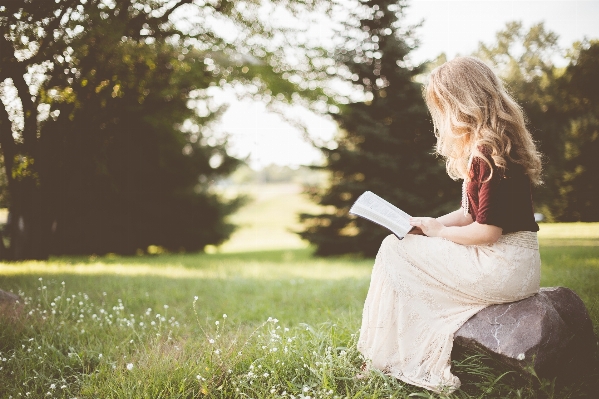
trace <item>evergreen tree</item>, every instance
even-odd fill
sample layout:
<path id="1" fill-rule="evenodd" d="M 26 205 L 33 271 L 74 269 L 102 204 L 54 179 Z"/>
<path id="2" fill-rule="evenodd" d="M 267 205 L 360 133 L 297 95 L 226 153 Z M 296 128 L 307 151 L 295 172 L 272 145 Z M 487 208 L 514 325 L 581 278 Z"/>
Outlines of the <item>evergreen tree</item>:
<path id="1" fill-rule="evenodd" d="M 208 87 L 211 78 L 195 60 L 199 55 L 195 50 L 183 55 L 180 48 L 168 44 L 124 42 L 109 51 L 90 51 L 79 59 L 79 76 L 70 84 L 61 76 L 50 80 L 42 90 L 42 95 L 53 98 L 51 104 L 58 115 L 44 124 L 41 130 L 42 193 L 46 215 L 52 226 L 48 250 L 50 254 L 103 254 L 108 252 L 130 254 L 156 244 L 172 251 L 198 251 L 208 244 L 221 244 L 234 229 L 224 218 L 241 203 L 241 199 L 227 201 L 210 191 L 210 182 L 217 177 L 230 173 L 240 161 L 227 155 L 225 142 L 207 144 L 205 131 L 209 121 L 219 116 L 219 111 L 201 118 L 187 105 L 191 92 Z M 108 35 L 97 30 L 73 46 L 79 55 L 80 46 L 98 44 Z M 57 96 L 67 90 L 70 95 Z"/>
<path id="2" fill-rule="evenodd" d="M 337 49 L 335 59 L 338 67 L 347 71 L 347 80 L 365 93 L 366 100 L 342 105 L 338 114 L 331 114 L 340 126 L 336 149 L 321 147 L 327 157 L 326 167 L 331 173 L 330 187 L 323 191 L 311 193 L 316 202 L 333 210 L 318 215 L 304 214 L 300 216 L 306 227 L 300 235 L 317 246 L 317 255 L 329 255 L 345 253 L 357 253 L 370 256 L 375 254 L 383 237 L 389 233 L 386 229 L 348 214 L 349 207 L 365 190 L 370 190 L 414 216 L 437 216 L 459 207 L 459 185 L 446 176 L 443 163 L 432 155 L 435 141 L 431 122 L 422 95 L 422 85 L 415 80 L 423 71 L 424 66 L 412 66 L 407 57 L 416 44 L 411 27 L 407 29 L 402 25 L 405 3 L 391 0 L 364 1 L 356 12 L 354 21 L 349 20 L 340 35 L 344 35 L 343 45 Z"/>

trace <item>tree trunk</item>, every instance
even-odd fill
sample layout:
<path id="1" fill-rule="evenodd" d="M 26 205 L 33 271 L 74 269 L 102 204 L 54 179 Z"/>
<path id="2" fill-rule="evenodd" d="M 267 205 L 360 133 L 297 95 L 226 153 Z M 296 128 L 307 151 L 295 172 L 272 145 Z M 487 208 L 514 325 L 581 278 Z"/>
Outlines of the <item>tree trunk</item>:
<path id="1" fill-rule="evenodd" d="M 43 217 L 44 207 L 40 190 L 31 180 L 14 185 L 18 188 L 11 193 L 11 206 L 8 211 L 11 217 L 11 223 L 9 228 L 10 234 L 10 250 L 13 260 L 24 260 L 31 259 L 40 260 L 47 259 L 48 255 L 48 250 L 47 243 L 49 238 L 50 228 L 46 224 Z"/>

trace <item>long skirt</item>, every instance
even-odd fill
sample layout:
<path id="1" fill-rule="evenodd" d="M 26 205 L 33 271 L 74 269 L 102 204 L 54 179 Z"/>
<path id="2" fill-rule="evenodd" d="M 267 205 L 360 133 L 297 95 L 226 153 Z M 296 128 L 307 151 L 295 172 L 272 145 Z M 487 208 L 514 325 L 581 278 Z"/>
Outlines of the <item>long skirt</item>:
<path id="1" fill-rule="evenodd" d="M 540 288 L 540 260 L 537 236 L 534 232 L 522 231 L 501 236 L 497 243 L 486 245 L 460 245 L 443 238 L 408 235 L 401 241 L 393 234 L 384 239 L 377 255 L 372 273 L 370 286 L 364 306 L 358 348 L 366 360 L 366 369 L 374 368 L 410 384 L 438 392 L 451 392 L 460 387 L 460 381 L 450 371 L 454 333 L 472 316 L 489 305 L 516 301 L 534 295 Z"/>

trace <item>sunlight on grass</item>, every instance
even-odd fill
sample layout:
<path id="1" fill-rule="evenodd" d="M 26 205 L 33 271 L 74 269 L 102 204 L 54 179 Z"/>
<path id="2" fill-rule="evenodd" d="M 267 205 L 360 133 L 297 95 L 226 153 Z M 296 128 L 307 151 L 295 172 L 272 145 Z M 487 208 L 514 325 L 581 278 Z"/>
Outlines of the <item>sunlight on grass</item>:
<path id="1" fill-rule="evenodd" d="M 0 265 L 0 274 L 5 276 L 26 275 L 57 275 L 72 274 L 81 275 L 154 276 L 172 279 L 220 279 L 237 278 L 267 280 L 274 280 L 286 278 L 299 278 L 315 280 L 336 280 L 350 278 L 367 278 L 370 274 L 370 270 L 361 267 L 340 263 L 335 263 L 325 260 L 317 260 L 307 263 L 300 263 L 292 262 L 284 266 L 280 263 L 248 260 L 211 262 L 209 256 L 204 256 L 205 262 L 201 267 L 193 268 L 167 264 L 160 266 L 150 264 L 129 264 L 125 262 L 113 264 L 105 264 L 100 261 L 93 263 L 63 263 L 59 261 L 39 262 L 26 262 Z"/>
<path id="2" fill-rule="evenodd" d="M 595 246 L 599 247 L 599 223 L 539 223 L 540 230 L 538 234 L 540 244 L 543 246 Z"/>
<path id="3" fill-rule="evenodd" d="M 231 217 L 231 222 L 241 227 L 232 235 L 231 239 L 217 249 L 224 253 L 265 250 L 270 249 L 292 249 L 307 248 L 308 243 L 300 238 L 294 231 L 301 231 L 301 225 L 298 219 L 299 212 L 319 212 L 320 207 L 309 200 L 306 196 L 301 194 L 302 186 L 295 184 L 264 184 L 248 186 L 235 192 L 249 195 L 253 200 L 236 214 Z"/>

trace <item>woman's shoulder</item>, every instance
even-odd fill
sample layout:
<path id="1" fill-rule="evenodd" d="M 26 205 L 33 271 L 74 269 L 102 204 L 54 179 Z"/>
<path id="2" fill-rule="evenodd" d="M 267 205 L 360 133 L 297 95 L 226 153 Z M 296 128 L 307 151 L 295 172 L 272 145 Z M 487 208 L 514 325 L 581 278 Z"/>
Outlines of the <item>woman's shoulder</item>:
<path id="1" fill-rule="evenodd" d="M 479 153 L 473 157 L 470 173 L 472 178 L 479 181 L 487 181 L 491 176 L 491 180 L 495 179 L 499 180 L 508 179 L 526 174 L 523 168 L 519 163 L 512 162 L 507 158 L 505 168 L 498 168 L 492 156 L 493 150 L 487 146 L 478 146 L 477 148 Z"/>
<path id="2" fill-rule="evenodd" d="M 470 170 L 470 176 L 472 180 L 479 181 L 483 181 L 487 180 L 490 176 L 494 175 L 497 168 L 495 164 L 491 155 L 493 151 L 486 146 L 479 145 L 477 147 L 478 153 L 474 153 L 472 159 Z"/>

